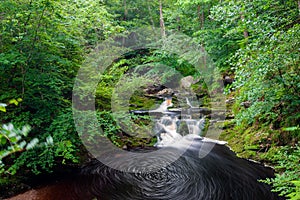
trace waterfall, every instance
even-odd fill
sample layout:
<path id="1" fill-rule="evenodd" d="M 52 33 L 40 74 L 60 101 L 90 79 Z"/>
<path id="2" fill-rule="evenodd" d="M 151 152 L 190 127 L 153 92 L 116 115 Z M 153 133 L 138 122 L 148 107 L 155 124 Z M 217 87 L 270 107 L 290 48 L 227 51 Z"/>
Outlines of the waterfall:
<path id="1" fill-rule="evenodd" d="M 205 124 L 205 118 L 201 117 L 197 119 L 193 119 L 193 111 L 190 109 L 194 108 L 186 96 L 186 103 L 189 107 L 180 113 L 173 112 L 167 109 L 172 106 L 171 98 L 167 98 L 158 108 L 154 110 L 150 110 L 149 113 L 160 112 L 164 115 L 155 120 L 155 124 L 154 131 L 157 136 L 157 143 L 154 145 L 157 147 L 163 147 L 168 146 L 178 141 L 184 136 L 184 133 L 180 133 L 179 129 L 180 125 L 186 124 L 188 130 L 188 134 L 196 135 L 200 136 L 204 128 Z M 187 114 L 181 114 L 185 112 Z"/>

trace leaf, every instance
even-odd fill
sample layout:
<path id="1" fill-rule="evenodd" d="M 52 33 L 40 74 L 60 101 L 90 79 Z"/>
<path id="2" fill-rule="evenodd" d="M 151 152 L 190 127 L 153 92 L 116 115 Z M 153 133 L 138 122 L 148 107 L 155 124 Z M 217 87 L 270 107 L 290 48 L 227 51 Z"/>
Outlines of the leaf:
<path id="1" fill-rule="evenodd" d="M 22 129 L 22 134 L 25 136 L 27 136 L 29 131 L 31 130 L 31 127 L 27 125 L 25 126 L 23 126 Z"/>
<path id="2" fill-rule="evenodd" d="M 300 187 L 300 180 L 296 180 L 298 181 L 291 181 L 295 186 Z"/>
<path id="3" fill-rule="evenodd" d="M 23 141 L 18 145 L 15 145 L 15 149 L 21 150 L 22 149 L 25 147 L 26 143 L 27 142 Z"/>
<path id="4" fill-rule="evenodd" d="M 38 144 L 39 140 L 36 138 L 33 139 L 27 144 L 26 149 L 28 150 L 33 148 Z"/>
<path id="5" fill-rule="evenodd" d="M 7 143 L 7 139 L 5 137 L 1 137 L 0 139 L 0 143 L 1 145 L 5 145 Z"/>
<path id="6" fill-rule="evenodd" d="M 46 144 L 49 145 L 53 145 L 53 140 L 52 136 L 48 136 L 46 139 Z"/>
<path id="7" fill-rule="evenodd" d="M 11 123 L 7 125 L 5 124 L 3 125 L 3 129 L 8 131 L 12 131 L 14 127 L 13 126 Z"/>
<path id="8" fill-rule="evenodd" d="M 20 103 L 15 99 L 11 99 L 9 102 L 9 104 L 15 104 L 16 106 Z"/>
<path id="9" fill-rule="evenodd" d="M 6 108 L 5 108 L 7 105 L 8 104 L 0 103 L 0 111 L 5 112 L 6 112 Z"/>
<path id="10" fill-rule="evenodd" d="M 2 106 L 0 106 L 0 111 L 5 112 L 6 112 L 6 108 Z"/>
<path id="11" fill-rule="evenodd" d="M 295 131 L 300 130 L 300 128 L 298 126 L 294 126 L 292 127 L 288 127 L 282 128 L 282 130 L 287 131 Z"/>

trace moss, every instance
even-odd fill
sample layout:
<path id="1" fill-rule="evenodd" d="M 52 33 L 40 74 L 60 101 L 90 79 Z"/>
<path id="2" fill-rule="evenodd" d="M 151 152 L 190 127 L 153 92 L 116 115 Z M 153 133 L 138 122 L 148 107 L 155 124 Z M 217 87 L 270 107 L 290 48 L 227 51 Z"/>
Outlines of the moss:
<path id="1" fill-rule="evenodd" d="M 235 125 L 235 124 L 234 120 L 227 120 L 225 121 L 224 121 L 223 125 L 223 129 L 229 129 L 234 127 Z"/>
<path id="2" fill-rule="evenodd" d="M 140 94 L 134 94 L 130 99 L 130 109 L 134 110 L 135 109 L 143 109 L 147 110 L 153 107 L 154 104 L 155 106 L 155 99 L 148 98 Z"/>
<path id="3" fill-rule="evenodd" d="M 237 155 L 244 158 L 252 159 L 265 162 L 269 164 L 273 164 L 276 161 L 274 157 L 278 154 L 282 140 L 284 136 L 283 132 L 279 130 L 274 130 L 268 126 L 264 126 L 260 124 L 255 124 L 252 126 L 247 127 L 242 125 L 238 126 L 234 125 L 234 120 L 226 120 L 224 124 L 225 124 L 224 129 L 225 129 L 220 136 L 220 139 L 228 142 L 228 144 Z"/>
<path id="4" fill-rule="evenodd" d="M 130 149 L 138 147 L 153 147 L 154 145 L 157 141 L 156 137 L 148 138 L 129 137 L 126 137 L 126 136 L 122 138 L 123 146 L 126 146 L 127 149 Z"/>
<path id="5" fill-rule="evenodd" d="M 280 146 L 271 146 L 266 152 L 259 154 L 259 159 L 262 160 L 272 163 L 276 162 L 279 159 L 276 159 L 276 155 L 278 155 L 278 153 L 279 153 L 281 149 Z"/>

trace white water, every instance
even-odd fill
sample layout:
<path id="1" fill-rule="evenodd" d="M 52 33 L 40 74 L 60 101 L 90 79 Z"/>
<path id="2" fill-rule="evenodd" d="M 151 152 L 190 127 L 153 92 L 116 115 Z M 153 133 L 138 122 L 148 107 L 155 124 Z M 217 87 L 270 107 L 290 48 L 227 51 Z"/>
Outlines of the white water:
<path id="1" fill-rule="evenodd" d="M 191 104 L 188 98 L 186 98 L 186 102 L 189 107 L 185 112 L 185 113 L 189 113 L 181 116 L 176 115 L 176 113 L 173 113 L 167 109 L 173 105 L 170 101 L 170 99 L 165 100 L 160 106 L 159 108 L 149 112 L 154 112 L 160 111 L 164 114 L 160 119 L 156 119 L 156 121 L 154 131 L 157 136 L 157 143 L 154 145 L 157 147 L 161 147 L 168 146 L 172 144 L 181 139 L 184 135 L 184 133 L 180 133 L 179 128 L 185 123 L 188 129 L 188 133 L 189 135 L 200 136 L 204 128 L 205 124 L 205 118 L 201 117 L 197 119 L 193 119 L 192 116 L 191 111 L 188 109 L 194 108 Z"/>

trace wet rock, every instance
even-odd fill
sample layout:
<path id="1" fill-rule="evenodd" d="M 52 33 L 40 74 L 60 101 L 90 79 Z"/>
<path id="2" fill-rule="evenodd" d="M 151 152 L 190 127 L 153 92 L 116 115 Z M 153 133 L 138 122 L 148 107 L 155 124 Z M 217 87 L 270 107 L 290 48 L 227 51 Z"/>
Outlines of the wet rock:
<path id="1" fill-rule="evenodd" d="M 162 90 L 157 93 L 158 96 L 163 97 L 169 97 L 173 95 L 174 93 L 173 89 L 169 88 L 166 88 Z"/>
<path id="2" fill-rule="evenodd" d="M 199 112 L 204 115 L 208 115 L 211 114 L 212 110 L 209 108 L 201 107 L 200 109 L 199 107 Z"/>

